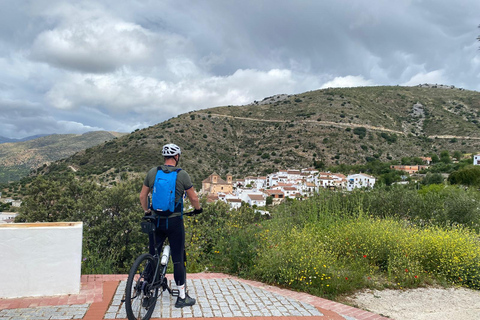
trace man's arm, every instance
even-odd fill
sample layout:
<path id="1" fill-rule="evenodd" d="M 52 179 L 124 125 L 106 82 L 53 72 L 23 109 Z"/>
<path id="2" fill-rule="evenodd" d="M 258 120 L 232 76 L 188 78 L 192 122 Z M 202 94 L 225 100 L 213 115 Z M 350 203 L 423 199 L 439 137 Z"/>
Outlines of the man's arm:
<path id="1" fill-rule="evenodd" d="M 192 187 L 188 189 L 187 188 L 186 192 L 190 202 L 196 210 L 200 210 L 201 207 L 199 199 L 195 191 L 194 187 Z"/>
<path id="2" fill-rule="evenodd" d="M 150 210 L 148 207 L 148 195 L 150 192 L 150 188 L 144 185 L 143 184 L 140 194 L 140 202 L 144 212 L 149 212 Z"/>

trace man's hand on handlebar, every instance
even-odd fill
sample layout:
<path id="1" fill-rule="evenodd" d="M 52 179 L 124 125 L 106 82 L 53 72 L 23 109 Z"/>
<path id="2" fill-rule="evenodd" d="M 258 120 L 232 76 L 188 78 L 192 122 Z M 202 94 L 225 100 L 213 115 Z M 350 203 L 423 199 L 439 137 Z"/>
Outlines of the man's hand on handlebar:
<path id="1" fill-rule="evenodd" d="M 185 215 L 190 216 L 198 215 L 199 214 L 203 212 L 203 208 L 199 208 L 201 209 L 194 209 L 194 210 L 190 212 L 186 212 Z"/>

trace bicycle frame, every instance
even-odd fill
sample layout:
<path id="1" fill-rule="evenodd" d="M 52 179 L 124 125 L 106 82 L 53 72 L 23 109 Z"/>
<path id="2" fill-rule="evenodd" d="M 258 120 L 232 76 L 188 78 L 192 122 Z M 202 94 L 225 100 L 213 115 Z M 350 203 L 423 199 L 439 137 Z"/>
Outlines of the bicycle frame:
<path id="1" fill-rule="evenodd" d="M 127 314 L 129 320 L 146 320 L 150 318 L 155 308 L 159 294 L 160 289 L 162 293 L 167 290 L 170 295 L 174 296 L 178 296 L 179 290 L 170 288 L 166 277 L 166 273 L 170 257 L 170 249 L 167 254 L 165 249 L 168 245 L 163 244 L 162 249 L 162 256 L 160 253 L 155 235 L 156 229 L 157 216 L 153 215 L 144 216 L 141 225 L 142 232 L 146 233 L 153 237 L 153 247 L 154 245 L 153 255 L 146 253 L 141 254 L 135 261 L 130 270 L 127 280 L 125 291 L 125 299 L 121 301 L 125 303 L 125 307 Z M 165 253 L 168 258 L 162 263 L 162 257 Z M 194 215 L 190 212 L 185 215 Z"/>

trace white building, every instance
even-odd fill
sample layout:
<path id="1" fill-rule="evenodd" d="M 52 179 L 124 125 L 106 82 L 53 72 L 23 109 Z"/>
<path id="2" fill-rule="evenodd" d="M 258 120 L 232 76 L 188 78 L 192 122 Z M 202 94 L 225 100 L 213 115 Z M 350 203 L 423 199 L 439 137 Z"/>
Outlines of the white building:
<path id="1" fill-rule="evenodd" d="M 22 203 L 22 201 L 20 200 L 15 200 L 11 198 L 6 198 L 1 200 L 0 201 L 3 203 L 7 204 L 7 203 L 11 204 L 12 207 L 20 207 Z"/>
<path id="2" fill-rule="evenodd" d="M 262 189 L 266 187 L 267 181 L 266 177 L 255 177 L 249 176 L 244 179 L 244 186 L 250 186 L 254 189 L 258 190 Z"/>
<path id="3" fill-rule="evenodd" d="M 321 172 L 318 176 L 318 183 L 320 187 L 327 188 L 343 189 L 347 187 L 347 179 L 344 175 L 339 173 Z"/>
<path id="4" fill-rule="evenodd" d="M 310 197 L 314 195 L 314 194 L 318 192 L 318 187 L 313 183 L 309 182 L 305 182 L 301 184 L 296 186 L 301 195 L 305 197 Z"/>
<path id="5" fill-rule="evenodd" d="M 18 214 L 19 213 L 9 212 L 0 212 L 0 223 L 6 223 L 13 222 L 13 221 Z"/>
<path id="6" fill-rule="evenodd" d="M 473 164 L 476 165 L 480 165 L 480 154 L 476 155 L 474 155 L 474 157 Z"/>
<path id="7" fill-rule="evenodd" d="M 255 205 L 259 207 L 267 206 L 266 205 L 266 199 L 264 195 L 262 194 L 248 194 L 247 201 L 247 202 L 250 206 L 254 206 Z"/>
<path id="8" fill-rule="evenodd" d="M 242 201 L 241 199 L 235 198 L 228 198 L 227 197 L 226 202 L 230 207 L 230 208 L 235 209 L 239 209 L 241 207 Z"/>
<path id="9" fill-rule="evenodd" d="M 375 184 L 376 179 L 374 177 L 361 173 L 360 174 L 356 174 L 350 175 L 347 177 L 347 191 L 351 191 L 356 188 L 372 188 Z"/>
<path id="10" fill-rule="evenodd" d="M 273 189 L 276 190 L 281 190 L 283 193 L 285 198 L 289 198 L 294 199 L 297 197 L 297 194 L 300 195 L 300 193 L 296 186 L 294 186 L 290 184 L 281 184 L 279 185 L 274 187 Z"/>
<path id="11" fill-rule="evenodd" d="M 222 201 L 228 204 L 232 209 L 236 209 L 240 208 L 242 203 L 242 199 L 237 196 L 238 195 L 228 193 L 226 194 L 218 193 L 218 200 Z"/>
<path id="12" fill-rule="evenodd" d="M 300 170 L 288 170 L 287 172 L 287 176 L 289 180 L 293 180 L 294 181 L 300 179 L 302 179 L 302 175 Z"/>

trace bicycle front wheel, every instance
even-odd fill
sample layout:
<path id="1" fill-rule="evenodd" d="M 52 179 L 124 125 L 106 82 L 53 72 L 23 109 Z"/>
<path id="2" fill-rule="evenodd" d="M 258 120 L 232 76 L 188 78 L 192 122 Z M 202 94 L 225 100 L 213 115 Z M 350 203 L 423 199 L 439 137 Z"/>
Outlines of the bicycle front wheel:
<path id="1" fill-rule="evenodd" d="M 132 266 L 129 273 L 126 285 L 125 294 L 125 307 L 128 319 L 131 320 L 149 320 L 155 308 L 158 297 L 159 288 L 153 288 L 155 268 L 156 264 L 152 255 L 145 253 L 138 257 Z"/>

